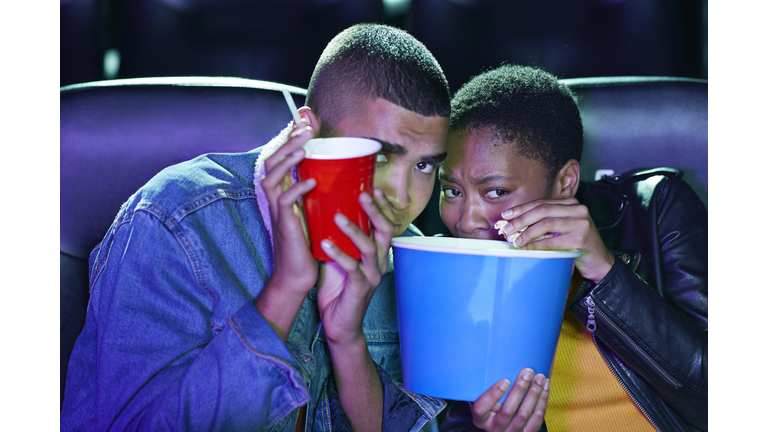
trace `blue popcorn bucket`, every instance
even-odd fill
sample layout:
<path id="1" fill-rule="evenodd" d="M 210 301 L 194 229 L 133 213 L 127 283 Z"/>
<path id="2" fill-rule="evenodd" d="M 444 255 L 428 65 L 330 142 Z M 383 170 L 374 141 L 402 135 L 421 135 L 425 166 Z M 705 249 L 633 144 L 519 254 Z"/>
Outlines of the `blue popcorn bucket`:
<path id="1" fill-rule="evenodd" d="M 446 399 L 473 401 L 500 379 L 506 378 L 513 382 L 524 367 L 531 367 L 535 372 L 550 376 L 576 258 L 582 254 L 578 251 L 533 251 L 519 250 L 505 241 L 434 237 L 398 237 L 393 239 L 395 276 L 404 387 L 413 392 Z"/>

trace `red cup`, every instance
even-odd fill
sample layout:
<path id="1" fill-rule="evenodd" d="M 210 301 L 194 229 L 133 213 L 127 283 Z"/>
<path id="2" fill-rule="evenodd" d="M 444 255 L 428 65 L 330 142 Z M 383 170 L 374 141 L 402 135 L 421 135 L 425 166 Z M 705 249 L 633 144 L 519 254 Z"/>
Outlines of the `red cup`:
<path id="1" fill-rule="evenodd" d="M 302 197 L 307 220 L 311 249 L 315 258 L 324 261 L 333 261 L 325 253 L 320 244 L 323 239 L 328 239 L 347 254 L 356 259 L 361 259 L 360 251 L 352 242 L 337 226 L 334 220 L 335 214 L 341 213 L 360 228 L 366 235 L 370 234 L 370 220 L 357 199 L 362 191 L 372 195 L 376 156 L 382 146 L 379 142 L 363 138 L 341 137 L 311 139 L 304 145 L 305 158 L 298 166 L 298 175 L 300 180 L 314 178 L 317 182 L 316 187 Z"/>

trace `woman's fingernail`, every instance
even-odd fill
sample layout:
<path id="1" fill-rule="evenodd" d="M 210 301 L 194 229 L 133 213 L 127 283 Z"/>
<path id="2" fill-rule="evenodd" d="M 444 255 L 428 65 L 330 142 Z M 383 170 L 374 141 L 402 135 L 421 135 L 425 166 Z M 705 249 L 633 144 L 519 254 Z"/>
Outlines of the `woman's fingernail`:
<path id="1" fill-rule="evenodd" d="M 326 250 L 331 250 L 333 247 L 332 243 L 328 240 L 327 239 L 323 239 L 321 242 L 321 247 Z"/>
<path id="2" fill-rule="evenodd" d="M 501 215 L 504 219 L 508 219 L 512 217 L 514 214 L 514 209 L 507 209 L 502 212 Z"/>
<path id="3" fill-rule="evenodd" d="M 534 371 L 530 368 L 525 368 L 522 376 L 525 381 L 530 381 L 532 380 Z"/>
<path id="4" fill-rule="evenodd" d="M 364 192 L 360 194 L 364 202 L 369 203 L 369 204 L 373 202 L 371 196 L 367 193 Z"/>
<path id="5" fill-rule="evenodd" d="M 298 157 L 304 154 L 304 149 L 302 148 L 300 148 L 296 150 L 291 154 L 294 157 Z"/>
<path id="6" fill-rule="evenodd" d="M 505 392 L 510 388 L 511 384 L 511 382 L 507 379 L 503 379 L 505 380 L 502 380 L 499 386 L 500 390 L 504 391 Z"/>
<path id="7" fill-rule="evenodd" d="M 535 382 L 539 385 L 544 385 L 545 378 L 543 374 L 537 374 L 535 378 Z"/>
<path id="8" fill-rule="evenodd" d="M 511 223 L 509 223 L 502 227 L 503 232 L 506 234 L 511 234 L 515 232 L 517 232 L 516 231 Z"/>

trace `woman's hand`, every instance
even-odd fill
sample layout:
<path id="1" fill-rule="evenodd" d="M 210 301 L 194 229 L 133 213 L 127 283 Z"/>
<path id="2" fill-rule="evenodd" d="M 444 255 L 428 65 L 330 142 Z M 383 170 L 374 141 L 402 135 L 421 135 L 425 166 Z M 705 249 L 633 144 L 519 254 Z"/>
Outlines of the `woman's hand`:
<path id="1" fill-rule="evenodd" d="M 489 432 L 507 432 L 518 431 L 531 432 L 538 431 L 542 426 L 549 394 L 549 380 L 541 374 L 534 375 L 533 370 L 525 367 L 518 376 L 505 401 L 501 403 L 501 399 L 510 387 L 510 381 L 506 379 L 500 380 L 478 398 L 472 405 L 473 425 Z"/>
<path id="2" fill-rule="evenodd" d="M 606 275 L 614 264 L 615 258 L 608 250 L 599 234 L 586 206 L 582 205 L 575 198 L 538 200 L 513 207 L 501 213 L 502 218 L 510 222 L 502 228 L 504 235 L 508 236 L 527 227 L 514 242 L 519 248 L 529 250 L 579 250 L 583 255 L 576 260 L 576 267 L 584 278 L 599 283 Z"/>

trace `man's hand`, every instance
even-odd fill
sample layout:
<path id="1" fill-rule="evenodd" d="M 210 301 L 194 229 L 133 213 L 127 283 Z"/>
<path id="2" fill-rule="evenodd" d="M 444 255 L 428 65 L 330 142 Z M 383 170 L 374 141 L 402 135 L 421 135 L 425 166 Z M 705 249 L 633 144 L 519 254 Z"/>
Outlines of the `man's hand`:
<path id="1" fill-rule="evenodd" d="M 318 285 L 318 305 L 326 336 L 330 344 L 342 345 L 362 337 L 362 322 L 369 303 L 388 265 L 388 251 L 394 227 L 377 204 L 368 193 L 361 193 L 359 197 L 360 204 L 371 220 L 372 226 L 372 238 L 367 236 L 347 218 L 341 214 L 335 215 L 335 221 L 340 230 L 349 237 L 361 253 L 361 260 L 357 261 L 345 253 L 330 241 L 324 239 L 321 243 L 327 255 L 335 261 L 323 264 Z"/>
<path id="2" fill-rule="evenodd" d="M 332 361 L 334 376 L 341 403 L 347 416 L 357 431 L 380 431 L 382 422 L 383 391 L 378 373 L 368 350 L 362 329 L 363 320 L 369 304 L 388 265 L 388 251 L 394 227 L 381 208 L 382 204 L 378 198 L 384 196 L 375 191 L 376 203 L 368 193 L 360 193 L 359 201 L 372 223 L 372 237 L 368 237 L 355 225 L 341 214 L 336 214 L 335 221 L 340 230 L 349 237 L 361 253 L 361 261 L 356 261 L 326 239 L 322 243 L 325 253 L 335 261 L 322 264 L 318 287 L 318 306 Z"/>
<path id="3" fill-rule="evenodd" d="M 509 380 L 503 379 L 495 384 L 478 398 L 472 405 L 473 425 L 489 432 L 508 432 L 515 431 L 534 432 L 539 430 L 543 424 L 546 407 L 549 395 L 549 380 L 541 374 L 534 375 L 533 370 L 529 368 L 524 368 L 517 378 L 512 389 L 503 404 L 500 401 L 511 385 Z"/>
<path id="4" fill-rule="evenodd" d="M 528 226 L 515 240 L 515 244 L 521 249 L 534 250 L 580 250 L 583 255 L 576 260 L 576 266 L 583 277 L 596 283 L 602 280 L 614 264 L 615 258 L 607 249 L 600 236 L 586 206 L 582 205 L 574 198 L 557 200 L 537 200 L 502 211 L 501 217 L 510 221 L 502 230 L 508 236 Z"/>
<path id="5" fill-rule="evenodd" d="M 318 275 L 317 264 L 311 253 L 304 231 L 304 213 L 298 202 L 299 197 L 313 189 L 316 184 L 315 179 L 308 179 L 294 184 L 290 174 L 293 167 L 304 159 L 303 145 L 316 134 L 305 119 L 297 124 L 286 142 L 264 161 L 266 173 L 261 183 L 269 202 L 274 250 L 273 272 L 262 291 L 254 301 L 257 308 L 270 323 L 278 334 L 285 340 L 304 298 L 315 284 Z"/>

